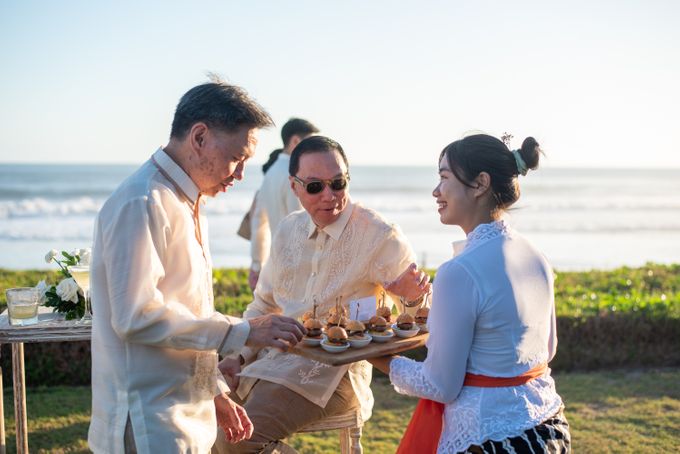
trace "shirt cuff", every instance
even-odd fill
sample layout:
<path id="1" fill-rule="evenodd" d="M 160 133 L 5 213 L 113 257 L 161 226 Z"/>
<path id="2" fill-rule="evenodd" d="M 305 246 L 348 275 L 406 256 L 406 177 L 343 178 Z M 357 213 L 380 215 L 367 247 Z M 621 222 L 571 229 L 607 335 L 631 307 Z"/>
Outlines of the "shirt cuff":
<path id="1" fill-rule="evenodd" d="M 245 347 L 240 353 L 244 360 L 244 364 L 248 364 L 252 362 L 257 356 L 259 351 L 259 349 L 251 347 Z"/>
<path id="2" fill-rule="evenodd" d="M 410 392 L 410 388 L 408 385 L 408 379 L 413 373 L 409 366 L 416 361 L 402 356 L 398 356 L 393 358 L 390 364 L 390 369 L 389 378 L 396 392 L 401 394 L 412 395 Z"/>
<path id="3" fill-rule="evenodd" d="M 224 393 L 229 394 L 231 391 L 224 377 L 218 368 L 216 368 L 216 386 L 214 398 Z"/>
<path id="4" fill-rule="evenodd" d="M 223 357 L 228 357 L 232 358 L 239 354 L 244 347 L 250 332 L 250 326 L 248 321 L 233 317 L 226 316 L 230 323 L 230 326 L 217 352 Z"/>

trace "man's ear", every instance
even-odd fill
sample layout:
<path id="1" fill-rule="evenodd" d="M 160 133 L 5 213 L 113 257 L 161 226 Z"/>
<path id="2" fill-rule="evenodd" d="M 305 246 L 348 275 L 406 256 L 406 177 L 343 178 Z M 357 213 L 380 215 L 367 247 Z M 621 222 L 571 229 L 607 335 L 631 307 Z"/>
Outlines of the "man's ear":
<path id="1" fill-rule="evenodd" d="M 302 140 L 302 139 L 299 135 L 295 134 L 289 139 L 288 149 L 292 152 L 292 151 Z"/>
<path id="2" fill-rule="evenodd" d="M 491 186 L 491 179 L 490 175 L 486 172 L 480 172 L 475 179 L 473 183 L 474 187 L 474 194 L 476 197 L 480 197 L 487 193 Z"/>
<path id="3" fill-rule="evenodd" d="M 191 128 L 189 132 L 189 140 L 191 147 L 193 151 L 200 155 L 203 150 L 206 143 L 207 136 L 208 132 L 208 127 L 204 122 L 199 122 L 194 124 Z"/>
<path id="4" fill-rule="evenodd" d="M 296 183 L 293 177 L 291 176 L 289 176 L 289 180 L 291 189 L 298 198 L 299 198 L 298 191 L 297 193 L 298 188 L 298 184 L 297 186 Z"/>

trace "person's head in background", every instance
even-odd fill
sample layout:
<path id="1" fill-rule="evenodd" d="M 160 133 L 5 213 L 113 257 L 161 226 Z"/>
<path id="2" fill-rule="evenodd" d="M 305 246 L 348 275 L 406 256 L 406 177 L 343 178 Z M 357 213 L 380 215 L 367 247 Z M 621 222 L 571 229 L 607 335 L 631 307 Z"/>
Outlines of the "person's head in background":
<path id="1" fill-rule="evenodd" d="M 169 143 L 164 149 L 189 176 L 202 194 L 213 196 L 231 186 L 234 180 L 242 180 L 245 162 L 254 155 L 258 129 L 272 126 L 273 122 L 268 113 L 240 87 L 218 80 L 196 86 L 184 94 L 177 105 L 172 125 Z"/>
<path id="2" fill-rule="evenodd" d="M 319 228 L 323 228 L 333 223 L 337 220 L 348 205 L 349 197 L 348 185 L 349 179 L 348 162 L 344 151 L 339 143 L 329 138 L 322 136 L 311 136 L 300 142 L 295 148 L 292 153 L 289 165 L 289 178 L 292 190 L 299 199 L 302 206 L 309 214 L 314 222 Z"/>
<path id="3" fill-rule="evenodd" d="M 284 148 L 277 149 L 271 152 L 267 161 L 262 167 L 263 173 L 266 173 L 282 152 L 290 155 L 292 151 L 297 145 L 298 143 L 311 135 L 319 132 L 318 128 L 310 122 L 306 120 L 298 118 L 292 118 L 283 125 L 281 132 L 281 136 Z"/>
<path id="4" fill-rule="evenodd" d="M 308 137 L 319 132 L 318 128 L 310 122 L 304 119 L 296 118 L 291 118 L 285 123 L 281 129 L 281 136 L 284 147 L 284 152 L 290 154 L 295 147 L 303 140 Z"/>
<path id="5" fill-rule="evenodd" d="M 439 156 L 439 169 L 440 181 L 432 194 L 437 200 L 440 219 L 443 224 L 460 226 L 467 234 L 480 224 L 498 220 L 504 212 L 518 200 L 520 195 L 518 176 L 537 168 L 541 151 L 535 138 L 529 137 L 524 140 L 520 149 L 511 151 L 504 142 L 492 136 L 484 134 L 475 134 L 456 141 L 446 146 Z"/>

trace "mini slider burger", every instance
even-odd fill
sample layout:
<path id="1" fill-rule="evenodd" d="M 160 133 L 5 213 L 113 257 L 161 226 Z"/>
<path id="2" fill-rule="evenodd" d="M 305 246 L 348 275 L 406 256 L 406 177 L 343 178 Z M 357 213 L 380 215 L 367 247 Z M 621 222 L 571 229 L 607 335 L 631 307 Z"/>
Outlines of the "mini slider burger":
<path id="1" fill-rule="evenodd" d="M 349 337 L 356 338 L 364 338 L 364 333 L 366 329 L 365 325 L 359 321 L 355 320 L 350 320 L 347 324 L 346 329 L 348 332 Z"/>
<path id="2" fill-rule="evenodd" d="M 396 322 L 397 326 L 400 330 L 404 330 L 409 331 L 413 329 L 415 321 L 414 317 L 407 313 L 403 313 L 397 318 Z"/>
<path id="3" fill-rule="evenodd" d="M 327 338 L 327 343 L 337 346 L 343 346 L 348 345 L 348 337 L 347 333 L 345 329 L 339 326 L 333 326 L 327 330 L 326 334 Z"/>
<path id="4" fill-rule="evenodd" d="M 343 328 L 345 328 L 347 322 L 347 318 L 345 316 L 339 315 L 337 313 L 330 315 L 327 320 L 327 324 L 326 328 L 327 330 L 334 326 L 339 326 Z"/>
<path id="5" fill-rule="evenodd" d="M 322 334 L 322 330 L 323 324 L 317 319 L 313 318 L 309 318 L 304 322 L 304 326 L 307 331 L 307 337 L 312 338 L 320 338 Z"/>
<path id="6" fill-rule="evenodd" d="M 321 337 L 322 333 L 323 324 L 316 318 L 317 304 L 315 300 L 312 311 L 308 311 L 303 314 L 303 325 L 307 332 L 307 338 L 319 339 Z"/>
<path id="7" fill-rule="evenodd" d="M 369 321 L 369 330 L 378 333 L 382 333 L 386 331 L 388 326 L 387 321 L 382 316 L 377 315 L 372 317 Z"/>
<path id="8" fill-rule="evenodd" d="M 391 317 L 392 313 L 390 308 L 385 306 L 384 306 L 377 308 L 376 313 L 376 314 L 384 319 L 387 323 L 391 322 Z"/>
<path id="9" fill-rule="evenodd" d="M 384 291 L 381 294 L 381 298 L 379 302 L 378 306 L 376 310 L 376 315 L 382 317 L 388 324 L 391 323 L 391 317 L 392 313 L 391 308 L 386 306 L 386 295 Z"/>
<path id="10" fill-rule="evenodd" d="M 308 320 L 314 318 L 314 316 L 313 311 L 306 311 L 302 316 L 301 318 L 303 323 L 304 323 Z"/>
<path id="11" fill-rule="evenodd" d="M 421 325 L 426 325 L 429 314 L 430 309 L 427 307 L 422 307 L 417 310 L 417 311 L 415 315 L 415 320 L 416 324 Z"/>
<path id="12" fill-rule="evenodd" d="M 343 328 L 346 326 L 347 320 L 347 312 L 341 302 L 342 300 L 342 296 L 337 296 L 335 302 L 335 306 L 329 310 L 329 315 L 327 319 L 327 325 L 326 329 L 329 330 L 333 326 L 339 326 Z"/>

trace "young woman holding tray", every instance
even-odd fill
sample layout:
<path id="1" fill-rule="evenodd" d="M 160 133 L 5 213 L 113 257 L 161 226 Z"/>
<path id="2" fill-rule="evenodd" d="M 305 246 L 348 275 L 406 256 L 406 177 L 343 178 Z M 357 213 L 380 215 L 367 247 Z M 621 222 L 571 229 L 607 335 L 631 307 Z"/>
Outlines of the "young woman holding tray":
<path id="1" fill-rule="evenodd" d="M 421 398 L 397 453 L 519 453 L 570 453 L 570 435 L 562 401 L 557 392 L 547 364 L 554 357 L 557 344 L 552 269 L 542 254 L 501 219 L 502 214 L 519 199 L 518 176 L 538 167 L 540 148 L 532 137 L 525 139 L 520 150 L 510 151 L 500 139 L 479 133 L 451 143 L 440 153 L 439 164 L 440 181 L 433 192 L 442 224 L 461 226 L 468 237 L 463 251 L 438 269 L 434 284 L 433 300 L 429 321 L 428 355 L 423 363 L 399 356 L 382 357 L 370 361 L 388 374 L 397 392 Z"/>

